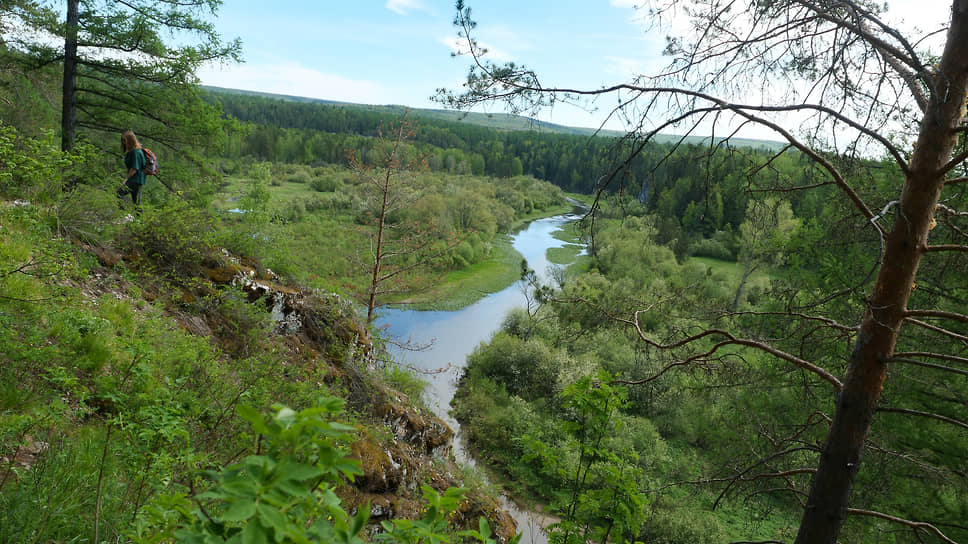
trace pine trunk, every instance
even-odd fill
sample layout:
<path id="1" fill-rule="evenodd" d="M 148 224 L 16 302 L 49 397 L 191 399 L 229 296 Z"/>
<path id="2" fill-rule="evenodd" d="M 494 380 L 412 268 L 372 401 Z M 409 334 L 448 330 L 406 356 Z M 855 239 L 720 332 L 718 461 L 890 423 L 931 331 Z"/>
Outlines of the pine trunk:
<path id="1" fill-rule="evenodd" d="M 79 23 L 79 0 L 68 0 L 67 18 L 65 32 L 64 65 L 62 95 L 62 140 L 61 147 L 62 151 L 70 151 L 73 147 L 75 139 L 76 115 L 76 91 L 77 69 L 78 33 Z"/>
<path id="2" fill-rule="evenodd" d="M 886 236 L 882 264 L 852 353 L 844 386 L 838 397 L 832 423 L 811 488 L 796 544 L 835 544 L 847 515 L 851 490 L 857 474 L 865 441 L 869 432 L 887 374 L 888 360 L 893 354 L 899 330 L 902 326 L 919 265 L 926 248 L 929 229 L 945 180 L 944 166 L 951 158 L 956 142 L 968 85 L 968 0 L 954 0 L 951 23 L 930 96 L 932 101 L 924 115 L 917 143 L 903 187 L 893 228 Z"/>

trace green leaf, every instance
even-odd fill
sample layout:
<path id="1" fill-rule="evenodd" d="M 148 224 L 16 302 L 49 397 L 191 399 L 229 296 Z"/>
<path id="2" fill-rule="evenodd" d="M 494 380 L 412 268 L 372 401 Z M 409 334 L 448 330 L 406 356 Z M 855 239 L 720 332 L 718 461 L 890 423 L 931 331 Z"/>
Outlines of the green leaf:
<path id="1" fill-rule="evenodd" d="M 479 519 L 479 530 L 481 534 L 485 540 L 491 536 L 491 530 L 489 524 L 486 518 L 482 516 Z"/>
<path id="2" fill-rule="evenodd" d="M 270 428 L 266 425 L 264 416 L 253 408 L 243 404 L 236 404 L 236 411 L 238 415 L 251 424 L 253 430 L 259 433 L 267 435 L 271 434 Z"/>
<path id="3" fill-rule="evenodd" d="M 228 522 L 238 522 L 246 520 L 252 517 L 256 512 L 256 504 L 251 501 L 238 501 L 233 504 L 221 517 L 222 520 Z"/>
<path id="4" fill-rule="evenodd" d="M 266 529 L 263 527 L 258 518 L 253 518 L 248 522 L 241 535 L 242 544 L 268 544 L 268 538 Z"/>
<path id="5" fill-rule="evenodd" d="M 325 472 L 316 466 L 299 463 L 286 462 L 280 465 L 279 470 L 283 478 L 296 481 L 303 481 L 319 477 Z"/>
<path id="6" fill-rule="evenodd" d="M 310 496 L 310 491 L 309 487 L 296 480 L 282 480 L 278 482 L 278 488 L 290 496 L 306 498 Z"/>
<path id="7" fill-rule="evenodd" d="M 278 535 L 284 534 L 288 525 L 286 518 L 279 510 L 271 506 L 261 503 L 256 506 L 257 507 L 261 520 L 267 523 L 275 530 Z"/>
<path id="8" fill-rule="evenodd" d="M 286 407 L 281 407 L 275 416 L 276 421 L 277 421 L 284 426 L 290 425 L 297 420 L 297 413 L 290 408 Z"/>
<path id="9" fill-rule="evenodd" d="M 370 516 L 370 507 L 368 503 L 359 508 L 357 513 L 353 518 L 349 530 L 351 536 L 356 536 L 363 530 Z"/>

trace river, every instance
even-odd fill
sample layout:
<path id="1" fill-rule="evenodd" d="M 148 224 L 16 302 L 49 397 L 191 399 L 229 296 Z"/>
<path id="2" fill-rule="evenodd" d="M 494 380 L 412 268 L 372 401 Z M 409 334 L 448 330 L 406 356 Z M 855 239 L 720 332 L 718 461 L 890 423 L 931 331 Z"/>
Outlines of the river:
<path id="1" fill-rule="evenodd" d="M 437 416 L 445 420 L 455 430 L 454 453 L 458 463 L 473 466 L 477 465 L 468 449 L 459 424 L 449 413 L 450 404 L 467 357 L 479 344 L 488 340 L 499 328 L 509 310 L 527 305 L 523 282 L 519 281 L 503 290 L 486 296 L 474 304 L 458 311 L 422 311 L 395 309 L 383 310 L 377 321 L 377 326 L 386 326 L 390 336 L 418 345 L 432 343 L 428 349 L 421 351 L 398 350 L 393 354 L 397 360 L 419 371 L 426 383 L 426 397 Z M 564 247 L 566 243 L 553 237 L 553 233 L 567 223 L 577 220 L 579 215 L 562 215 L 531 222 L 524 230 L 512 235 L 512 245 L 526 260 L 542 281 L 546 281 L 553 264 L 545 257 L 549 248 Z M 519 509 L 505 497 L 502 502 L 517 522 L 522 544 L 545 544 L 547 540 L 539 528 L 542 519 L 540 515 Z"/>

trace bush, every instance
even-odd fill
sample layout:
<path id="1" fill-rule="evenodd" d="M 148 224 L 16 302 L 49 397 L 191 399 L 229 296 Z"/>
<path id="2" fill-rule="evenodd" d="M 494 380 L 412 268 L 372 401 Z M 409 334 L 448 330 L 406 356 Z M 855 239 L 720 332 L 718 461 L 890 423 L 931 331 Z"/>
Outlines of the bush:
<path id="1" fill-rule="evenodd" d="M 310 187 L 317 192 L 335 192 L 343 186 L 340 180 L 334 177 L 326 176 L 328 177 L 320 177 L 313 179 L 310 183 Z"/>
<path id="2" fill-rule="evenodd" d="M 118 196 L 87 185 L 77 185 L 68 193 L 64 193 L 57 203 L 51 207 L 51 220 L 57 232 L 63 236 L 72 237 L 94 244 L 100 244 L 106 241 L 123 213 L 125 203 L 131 205 L 130 200 L 119 202 Z"/>
<path id="3" fill-rule="evenodd" d="M 180 200 L 174 198 L 164 207 L 146 210 L 140 220 L 129 224 L 130 233 L 147 255 L 163 271 L 182 277 L 193 277 L 199 275 L 203 265 L 217 266 L 220 261 L 213 246 L 215 227 L 214 218 L 205 210 L 195 208 Z"/>
<path id="4" fill-rule="evenodd" d="M 293 172 L 289 174 L 285 177 L 285 181 L 290 183 L 305 184 L 309 183 L 314 179 L 308 169 L 301 169 Z"/>
<path id="5" fill-rule="evenodd" d="M 693 242 L 690 249 L 693 255 L 703 257 L 708 257 L 726 261 L 735 261 L 736 257 L 734 253 L 720 241 L 715 239 L 708 239 L 704 238 Z"/>
<path id="6" fill-rule="evenodd" d="M 468 358 L 469 366 L 473 371 L 491 379 L 504 386 L 510 395 L 516 395 L 528 400 L 553 397 L 557 391 L 557 370 L 559 365 L 552 350 L 542 342 L 534 339 L 526 341 L 499 331 L 487 346 L 476 349 Z"/>
<path id="7" fill-rule="evenodd" d="M 204 474 L 211 482 L 211 488 L 190 498 L 183 493 L 158 497 L 138 518 L 130 535 L 136 542 L 151 544 L 176 540 L 186 542 L 320 542 L 348 544 L 362 544 L 369 541 L 360 537 L 369 519 L 370 509 L 366 507 L 348 513 L 333 490 L 363 473 L 359 461 L 352 459 L 346 446 L 352 438 L 353 427 L 331 420 L 344 408 L 342 399 L 324 398 L 315 406 L 298 412 L 281 405 L 275 405 L 269 418 L 242 404 L 237 407 L 239 415 L 250 423 L 253 431 L 259 434 L 263 453 L 246 457 L 239 462 Z M 390 543 L 433 542 L 450 542 L 454 532 L 449 523 L 464 501 L 466 489 L 450 488 L 442 494 L 425 485 L 423 495 L 428 504 L 419 520 L 399 519 L 381 522 L 382 531 L 375 539 Z M 496 544 L 486 520 L 481 518 L 478 531 L 466 530 L 460 534 L 485 544 Z"/>
<path id="8" fill-rule="evenodd" d="M 690 248 L 691 253 L 697 256 L 701 256 L 713 258 L 726 261 L 736 261 L 739 250 L 735 236 L 731 232 L 725 231 L 716 231 L 711 238 L 704 238 L 693 242 Z"/>

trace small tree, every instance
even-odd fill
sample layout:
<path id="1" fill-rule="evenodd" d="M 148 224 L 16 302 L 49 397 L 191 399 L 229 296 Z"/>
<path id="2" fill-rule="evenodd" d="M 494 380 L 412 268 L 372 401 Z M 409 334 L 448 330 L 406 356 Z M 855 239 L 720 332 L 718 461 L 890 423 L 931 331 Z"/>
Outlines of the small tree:
<path id="1" fill-rule="evenodd" d="M 737 309 L 745 285 L 752 273 L 764 262 L 778 264 L 782 261 L 784 246 L 798 226 L 798 220 L 794 217 L 790 204 L 785 201 L 779 201 L 773 198 L 768 198 L 763 201 L 752 200 L 748 203 L 745 219 L 739 228 L 740 260 L 744 266 L 744 271 L 732 305 L 733 312 Z"/>
<path id="2" fill-rule="evenodd" d="M 433 225 L 418 225 L 406 217 L 405 210 L 423 196 L 417 173 L 425 169 L 425 162 L 406 144 L 415 134 L 414 126 L 405 118 L 397 124 L 381 131 L 375 146 L 350 157 L 351 166 L 361 182 L 367 208 L 366 219 L 372 230 L 368 233 L 369 247 L 357 257 L 358 262 L 367 274 L 368 280 L 362 294 L 367 307 L 367 323 L 371 323 L 375 317 L 375 309 L 386 303 L 386 297 L 414 291 L 420 284 L 414 273 L 427 269 L 456 244 L 453 237 L 442 239 L 433 231 Z"/>

